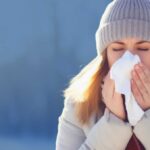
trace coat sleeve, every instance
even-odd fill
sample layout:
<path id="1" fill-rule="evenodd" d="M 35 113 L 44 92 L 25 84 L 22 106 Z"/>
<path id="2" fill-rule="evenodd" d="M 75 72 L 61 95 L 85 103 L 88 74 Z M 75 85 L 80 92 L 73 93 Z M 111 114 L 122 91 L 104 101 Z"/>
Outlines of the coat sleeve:
<path id="1" fill-rule="evenodd" d="M 143 145 L 146 149 L 146 150 L 150 150 L 150 109 L 149 109 L 145 111 L 145 113 L 142 118 L 134 127 L 133 131 L 138 139 L 140 140 Z"/>
<path id="2" fill-rule="evenodd" d="M 112 113 L 110 113 L 106 108 L 104 114 L 91 129 L 89 132 L 88 136 L 86 137 L 80 124 L 77 120 L 74 109 L 74 107 L 73 103 L 67 100 L 63 109 L 62 113 L 59 118 L 58 129 L 58 131 L 56 141 L 56 150 L 100 150 L 98 149 L 105 150 L 125 150 L 126 147 L 132 135 L 132 129 L 130 125 L 126 122 L 123 121 L 117 117 Z"/>

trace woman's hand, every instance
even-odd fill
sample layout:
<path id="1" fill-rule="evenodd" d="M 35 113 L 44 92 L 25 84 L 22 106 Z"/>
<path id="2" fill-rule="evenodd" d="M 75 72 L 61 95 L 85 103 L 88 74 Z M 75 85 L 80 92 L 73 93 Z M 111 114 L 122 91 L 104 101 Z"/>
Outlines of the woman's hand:
<path id="1" fill-rule="evenodd" d="M 104 84 L 102 86 L 102 91 L 103 101 L 109 110 L 113 113 L 118 117 L 123 120 L 127 119 L 126 118 L 125 110 L 124 107 L 123 103 L 123 99 L 120 93 L 115 92 L 115 82 L 111 79 L 110 78 L 110 73 L 108 73 L 105 78 L 104 80 Z"/>
<path id="2" fill-rule="evenodd" d="M 141 107 L 144 111 L 145 111 L 150 108 L 150 70 L 142 63 L 138 63 L 140 64 L 136 64 L 132 72 L 131 88 L 134 96 L 137 102 Z"/>

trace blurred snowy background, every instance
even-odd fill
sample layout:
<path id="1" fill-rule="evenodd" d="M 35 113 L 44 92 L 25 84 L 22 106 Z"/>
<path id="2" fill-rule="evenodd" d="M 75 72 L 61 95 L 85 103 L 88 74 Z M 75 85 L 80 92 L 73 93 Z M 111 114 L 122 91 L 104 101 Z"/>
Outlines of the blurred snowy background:
<path id="1" fill-rule="evenodd" d="M 62 90 L 67 87 L 69 80 L 80 71 L 82 67 L 90 61 L 96 56 L 95 33 L 98 26 L 100 17 L 106 6 L 110 1 L 110 0 L 59 0 L 0 0 L 0 150 L 54 150 L 57 131 L 58 117 L 63 109 L 63 101 Z"/>

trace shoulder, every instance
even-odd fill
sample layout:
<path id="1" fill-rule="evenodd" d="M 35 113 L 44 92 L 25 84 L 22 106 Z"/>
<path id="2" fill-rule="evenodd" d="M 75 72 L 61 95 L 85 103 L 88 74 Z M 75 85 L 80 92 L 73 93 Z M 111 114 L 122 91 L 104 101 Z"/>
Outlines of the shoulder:
<path id="1" fill-rule="evenodd" d="M 66 124 L 70 125 L 82 130 L 85 134 L 87 136 L 92 127 L 96 124 L 96 114 L 92 114 L 90 118 L 89 119 L 89 123 L 85 125 L 82 125 L 79 121 L 78 117 L 77 117 L 75 109 L 77 103 L 78 102 L 73 99 L 69 98 L 65 98 L 64 101 L 64 107 L 61 114 L 59 118 L 60 119 L 64 121 L 65 121 Z"/>
<path id="2" fill-rule="evenodd" d="M 65 98 L 64 101 L 64 107 L 63 107 L 61 115 L 60 114 L 59 119 L 63 119 L 68 122 L 76 126 L 81 128 L 82 126 L 78 119 L 78 117 L 77 117 L 75 109 L 76 105 L 77 102 L 73 100 L 75 99 L 69 98 Z"/>

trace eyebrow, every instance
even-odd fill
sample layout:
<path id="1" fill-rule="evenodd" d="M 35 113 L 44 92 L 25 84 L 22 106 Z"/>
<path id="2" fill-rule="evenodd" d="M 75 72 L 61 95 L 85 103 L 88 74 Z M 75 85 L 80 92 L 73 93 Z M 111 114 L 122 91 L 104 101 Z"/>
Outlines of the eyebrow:
<path id="1" fill-rule="evenodd" d="M 138 42 L 135 43 L 137 44 L 150 43 L 150 41 L 140 41 Z M 123 45 L 124 45 L 126 44 L 120 41 L 116 41 L 111 44 L 115 43 Z"/>
<path id="2" fill-rule="evenodd" d="M 150 41 L 140 41 L 136 43 L 136 44 L 149 43 L 150 43 Z"/>

